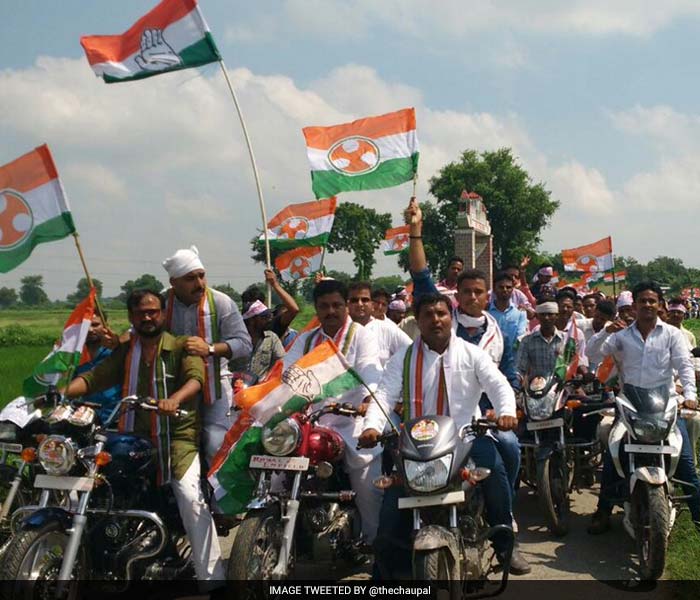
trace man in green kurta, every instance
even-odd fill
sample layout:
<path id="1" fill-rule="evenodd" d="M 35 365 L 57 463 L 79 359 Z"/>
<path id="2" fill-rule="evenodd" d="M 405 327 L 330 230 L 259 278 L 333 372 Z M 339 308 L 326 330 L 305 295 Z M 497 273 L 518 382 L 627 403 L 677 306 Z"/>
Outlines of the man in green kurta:
<path id="1" fill-rule="evenodd" d="M 150 438 L 158 449 L 159 483 L 170 483 L 177 501 L 180 514 L 192 548 L 192 557 L 197 577 L 200 581 L 225 579 L 220 550 L 213 520 L 202 494 L 200 483 L 200 463 L 198 454 L 200 427 L 198 413 L 200 394 L 204 380 L 204 365 L 200 357 L 188 355 L 185 350 L 186 336 L 175 337 L 165 331 L 162 298 L 155 292 L 148 290 L 135 290 L 127 300 L 129 320 L 133 328 L 128 344 L 122 344 L 104 361 L 94 369 L 73 380 L 66 391 L 66 396 L 73 397 L 93 393 L 121 383 L 124 396 L 133 394 L 155 398 L 158 403 L 158 414 L 141 411 L 123 412 L 119 422 L 119 431 L 130 432 Z M 178 409 L 186 411 L 187 415 L 175 417 Z"/>

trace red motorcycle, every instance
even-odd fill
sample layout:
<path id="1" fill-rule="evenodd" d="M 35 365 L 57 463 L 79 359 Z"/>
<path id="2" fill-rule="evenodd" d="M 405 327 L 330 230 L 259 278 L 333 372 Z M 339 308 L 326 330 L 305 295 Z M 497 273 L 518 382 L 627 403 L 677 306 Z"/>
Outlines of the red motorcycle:
<path id="1" fill-rule="evenodd" d="M 328 414 L 356 417 L 360 414 L 351 404 L 331 403 L 318 410 L 312 410 L 311 405 L 303 412 L 298 412 L 274 425 L 263 429 L 262 444 L 265 454 L 251 456 L 250 469 L 259 473 L 255 498 L 248 504 L 246 516 L 237 529 L 228 564 L 228 580 L 241 583 L 247 595 L 255 595 L 256 586 L 249 586 L 244 582 L 280 580 L 289 578 L 295 567 L 297 557 L 315 562 L 330 560 L 334 564 L 342 559 L 354 564 L 363 559 L 358 551 L 361 545 L 359 514 L 354 503 L 354 493 L 342 468 L 345 445 L 341 436 L 335 431 L 317 424 L 320 418 Z"/>

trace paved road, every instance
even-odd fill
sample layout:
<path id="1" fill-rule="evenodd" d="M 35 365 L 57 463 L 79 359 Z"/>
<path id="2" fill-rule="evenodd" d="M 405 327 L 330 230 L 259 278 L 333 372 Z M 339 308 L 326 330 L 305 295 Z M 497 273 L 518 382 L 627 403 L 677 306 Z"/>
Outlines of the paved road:
<path id="1" fill-rule="evenodd" d="M 613 527 L 611 531 L 600 536 L 592 536 L 585 532 L 597 502 L 597 485 L 594 493 L 590 491 L 572 495 L 572 510 L 569 533 L 565 537 L 557 538 L 547 531 L 534 492 L 524 487 L 519 491 L 516 512 L 519 528 L 518 538 L 521 550 L 532 566 L 532 573 L 514 580 L 627 580 L 635 578 L 634 564 L 635 560 L 633 542 L 622 528 L 620 512 L 613 517 Z M 329 566 L 309 565 L 299 565 L 297 576 L 302 578 L 347 579 L 357 580 L 369 578 L 369 569 L 360 569 L 351 573 L 344 571 L 331 572 Z M 228 558 L 233 536 L 221 540 L 224 553 Z"/>

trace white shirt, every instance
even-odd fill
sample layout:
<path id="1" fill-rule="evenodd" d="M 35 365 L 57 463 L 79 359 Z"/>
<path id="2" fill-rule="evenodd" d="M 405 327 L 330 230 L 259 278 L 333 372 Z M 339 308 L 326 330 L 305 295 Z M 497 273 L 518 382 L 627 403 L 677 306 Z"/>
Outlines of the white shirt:
<path id="1" fill-rule="evenodd" d="M 432 351 L 420 338 L 412 345 L 416 353 L 418 343 L 423 347 L 422 383 L 423 395 L 423 415 L 436 414 L 439 377 L 440 359 L 443 359 L 449 411 L 458 428 L 470 422 L 473 416 L 480 417 L 479 402 L 482 393 L 486 392 L 496 411 L 497 416 L 517 416 L 514 393 L 507 380 L 487 352 L 460 338 L 453 332 L 447 350 L 442 354 Z M 404 361 L 408 348 L 403 348 L 389 360 L 375 396 L 387 414 L 391 414 L 397 402 L 402 402 Z M 371 428 L 382 432 L 387 419 L 373 400 L 369 406 L 364 421 L 363 429 Z"/>
<path id="2" fill-rule="evenodd" d="M 413 343 L 410 337 L 397 326 L 394 322 L 389 319 L 380 320 L 372 317 L 365 327 L 368 331 L 372 332 L 376 339 L 379 347 L 379 361 L 382 367 L 384 367 L 392 355 L 401 349 Z"/>
<path id="3" fill-rule="evenodd" d="M 696 400 L 696 389 L 694 368 L 685 338 L 681 331 L 657 319 L 655 326 L 644 341 L 635 321 L 625 329 L 609 335 L 603 330 L 591 338 L 589 353 L 599 351 L 603 357 L 611 354 L 615 359 L 624 383 L 648 389 L 664 385 L 674 392 L 673 373 L 675 369 L 683 387 L 683 394 L 686 400 Z"/>
<path id="4" fill-rule="evenodd" d="M 382 368 L 379 362 L 379 350 L 375 336 L 361 325 L 357 324 L 344 358 L 373 392 L 376 388 L 382 375 Z M 359 468 L 368 463 L 380 452 L 381 448 L 356 450 L 357 438 L 363 430 L 362 426 L 363 420 L 359 418 L 355 419 L 334 415 L 326 415 L 320 419 L 319 424 L 336 430 L 342 436 L 346 444 L 345 453 L 347 463 L 350 468 Z M 307 338 L 313 336 L 311 348 L 315 347 L 315 340 L 332 339 L 319 327 L 298 336 L 284 358 L 284 368 L 287 368 L 303 356 Z M 343 403 L 350 402 L 357 408 L 369 393 L 361 386 L 346 392 L 338 398 L 328 398 L 326 402 L 335 401 Z M 345 335 L 336 344 L 341 351 L 345 343 Z M 348 315 L 345 325 L 348 329 L 353 322 Z"/>

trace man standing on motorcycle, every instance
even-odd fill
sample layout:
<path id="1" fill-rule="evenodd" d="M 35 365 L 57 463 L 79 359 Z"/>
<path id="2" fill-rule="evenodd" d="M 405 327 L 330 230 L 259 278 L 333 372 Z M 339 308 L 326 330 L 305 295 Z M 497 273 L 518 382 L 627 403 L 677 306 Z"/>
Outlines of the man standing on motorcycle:
<path id="1" fill-rule="evenodd" d="M 486 310 L 488 302 L 488 287 L 484 273 L 471 269 L 461 273 L 457 280 L 456 306 L 451 319 L 452 327 L 458 337 L 484 350 L 489 354 L 496 365 L 508 364 L 513 361 L 508 356 L 514 350 L 509 346 L 505 346 L 502 333 L 495 318 Z M 422 294 L 439 292 L 430 274 L 422 241 L 422 212 L 416 198 L 411 198 L 405 213 L 405 219 L 410 227 L 409 256 L 409 268 L 414 285 L 413 298 L 418 299 Z M 511 505 L 515 500 L 515 488 L 520 468 L 521 451 L 517 437 L 513 431 L 504 430 L 497 433 L 498 443 L 497 447 L 507 471 L 511 486 Z M 516 549 L 511 564 L 511 573 L 524 574 L 530 571 L 530 566 Z M 482 400 L 482 408 L 488 408 L 488 400 Z"/>
<path id="2" fill-rule="evenodd" d="M 374 447 L 386 423 L 385 413 L 393 411 L 396 404 L 404 401 L 403 392 L 407 383 L 412 390 L 421 390 L 419 399 L 416 393 L 408 399 L 412 405 L 409 413 L 412 419 L 416 414 L 414 403 L 421 402 L 421 414 L 447 414 L 453 418 L 458 429 L 480 416 L 479 399 L 486 392 L 495 408 L 499 429 L 506 431 L 517 425 L 514 393 L 507 380 L 486 352 L 458 337 L 452 328 L 452 313 L 449 299 L 442 294 L 428 293 L 419 297 L 415 305 L 416 315 L 421 335 L 412 345 L 396 353 L 390 360 L 375 396 L 383 410 L 373 400 L 368 408 L 359 442 L 364 447 Z M 495 440 L 488 436 L 476 439 L 470 456 L 477 466 L 491 469 L 491 475 L 482 481 L 487 510 L 487 519 L 490 525 L 511 525 L 511 485 Z M 378 538 L 407 540 L 411 533 L 410 512 L 398 513 L 399 486 L 393 486 L 387 490 L 382 508 Z M 398 550 L 390 555 L 397 560 L 396 571 L 410 573 L 410 553 Z M 406 369 L 406 356 L 409 349 L 417 361 L 410 360 L 410 368 Z M 497 555 L 504 551 L 497 537 L 494 542 Z M 522 571 L 522 565 L 515 564 L 515 571 Z M 405 375 L 415 384 L 404 382 Z M 385 551 L 381 559 L 388 558 Z"/>
<path id="3" fill-rule="evenodd" d="M 626 384 L 648 389 L 665 385 L 674 393 L 674 368 L 677 373 L 682 386 L 684 405 L 689 408 L 697 408 L 695 375 L 690 353 L 683 335 L 679 330 L 661 321 L 657 314 L 659 302 L 663 299 L 661 287 L 655 282 L 647 281 L 635 285 L 632 294 L 636 319 L 628 328 L 618 319 L 589 340 L 593 351 L 599 351 L 602 356 L 612 355 L 618 367 L 621 380 Z M 676 472 L 677 478 L 690 484 L 685 491 L 691 496 L 687 501 L 694 524 L 700 531 L 700 481 L 694 466 L 691 447 L 684 419 L 679 419 L 677 423 L 682 439 L 682 447 Z M 609 499 L 613 488 L 619 479 L 608 449 L 605 453 L 599 503 L 588 531 L 592 534 L 600 534 L 610 529 L 610 516 L 613 506 Z"/>
<path id="4" fill-rule="evenodd" d="M 120 431 L 131 431 L 152 439 L 158 451 L 159 483 L 170 483 L 176 499 L 180 515 L 192 548 L 192 559 L 198 581 L 224 580 L 225 575 L 221 559 L 221 552 L 213 520 L 203 496 L 200 484 L 199 433 L 197 409 L 199 394 L 205 382 L 203 364 L 199 357 L 190 355 L 187 349 L 188 337 L 174 337 L 166 331 L 162 298 L 158 293 L 148 290 L 135 290 L 127 299 L 128 316 L 133 329 L 129 342 L 120 344 L 111 355 L 93 370 L 74 379 L 66 389 L 66 397 L 76 397 L 91 394 L 118 384 L 122 385 L 123 395 L 136 395 L 156 398 L 160 415 L 142 412 L 123 414 L 119 422 Z M 170 417 L 181 407 L 189 414 L 176 418 Z"/>
<path id="5" fill-rule="evenodd" d="M 331 279 L 323 279 L 314 288 L 313 297 L 316 313 L 321 325 L 298 336 L 284 358 L 285 369 L 297 362 L 301 357 L 327 339 L 332 340 L 350 365 L 370 389 L 374 390 L 381 377 L 382 370 L 379 360 L 379 351 L 375 336 L 361 325 L 351 319 L 348 312 L 348 289 L 342 282 Z M 362 528 L 366 543 L 371 544 L 376 534 L 383 492 L 372 485 L 372 481 L 381 475 L 381 452 L 377 450 L 356 450 L 356 440 L 361 430 L 361 420 L 354 421 L 342 416 L 326 415 L 320 420 L 320 424 L 338 431 L 345 441 L 344 465 L 353 490 L 357 494 L 355 499 L 362 521 Z M 337 398 L 328 398 L 328 401 L 348 402 L 358 408 L 368 393 L 362 388 L 356 388 Z M 367 309 L 371 310 L 371 300 L 367 290 Z"/>
<path id="6" fill-rule="evenodd" d="M 228 359 L 250 356 L 252 349 L 252 343 L 237 306 L 226 294 L 208 287 L 205 270 L 196 247 L 181 249 L 162 263 L 169 276 L 171 287 L 166 293 L 165 316 L 165 327 L 175 336 L 188 336 L 186 350 L 190 355 L 201 357 L 205 364 L 206 381 L 203 386 L 202 425 L 202 443 L 206 459 L 209 463 L 222 444 L 226 433 L 232 425 L 231 416 L 232 389 L 227 364 Z"/>

